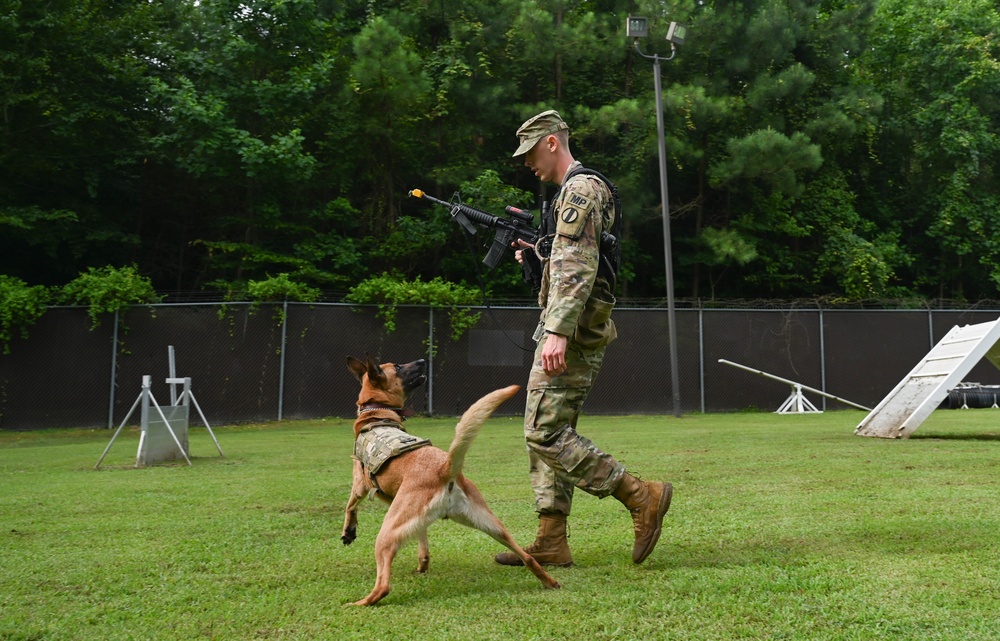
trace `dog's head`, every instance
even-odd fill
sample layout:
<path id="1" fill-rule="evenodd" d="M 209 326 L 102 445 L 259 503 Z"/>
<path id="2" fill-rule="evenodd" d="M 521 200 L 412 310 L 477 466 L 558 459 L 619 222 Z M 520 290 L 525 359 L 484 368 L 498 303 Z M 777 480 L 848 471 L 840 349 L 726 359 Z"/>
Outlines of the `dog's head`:
<path id="1" fill-rule="evenodd" d="M 358 402 L 359 405 L 375 403 L 401 408 L 405 402 L 407 394 L 427 381 L 427 362 L 423 359 L 401 365 L 390 363 L 380 364 L 367 354 L 365 362 L 351 356 L 346 358 L 348 367 L 360 382 L 362 387 Z"/>

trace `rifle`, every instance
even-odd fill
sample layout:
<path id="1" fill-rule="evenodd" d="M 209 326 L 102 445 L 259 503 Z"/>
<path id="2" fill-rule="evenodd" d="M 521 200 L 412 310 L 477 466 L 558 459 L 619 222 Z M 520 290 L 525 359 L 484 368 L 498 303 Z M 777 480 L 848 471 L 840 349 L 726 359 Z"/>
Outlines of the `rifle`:
<path id="1" fill-rule="evenodd" d="M 492 244 L 483 262 L 491 269 L 496 269 L 504 255 L 519 238 L 533 245 L 538 241 L 539 230 L 533 226 L 534 215 L 530 212 L 510 206 L 505 207 L 505 211 L 511 218 L 496 216 L 461 203 L 457 192 L 450 203 L 433 197 L 418 189 L 409 191 L 410 196 L 423 199 L 449 208 L 451 217 L 471 235 L 475 235 L 478 230 L 474 223 L 484 228 L 497 229 Z"/>

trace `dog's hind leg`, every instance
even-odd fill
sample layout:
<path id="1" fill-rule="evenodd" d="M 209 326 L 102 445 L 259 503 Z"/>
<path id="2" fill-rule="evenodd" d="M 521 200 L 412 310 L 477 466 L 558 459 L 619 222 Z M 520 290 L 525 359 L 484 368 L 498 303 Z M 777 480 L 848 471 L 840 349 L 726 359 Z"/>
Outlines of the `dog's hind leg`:
<path id="1" fill-rule="evenodd" d="M 449 514 L 449 518 L 458 523 L 480 530 L 509 549 L 521 559 L 524 564 L 540 581 L 546 588 L 555 589 L 562 587 L 538 562 L 520 547 L 509 533 L 501 521 L 494 515 L 485 502 L 475 485 L 466 479 L 463 488 L 465 496 L 463 501 Z"/>
<path id="2" fill-rule="evenodd" d="M 546 571 L 537 561 L 519 546 L 504 528 L 499 534 L 499 536 L 491 534 L 492 537 L 509 549 L 521 559 L 524 564 L 542 583 L 546 588 L 553 589 L 561 588 L 561 585 L 550 575 Z"/>

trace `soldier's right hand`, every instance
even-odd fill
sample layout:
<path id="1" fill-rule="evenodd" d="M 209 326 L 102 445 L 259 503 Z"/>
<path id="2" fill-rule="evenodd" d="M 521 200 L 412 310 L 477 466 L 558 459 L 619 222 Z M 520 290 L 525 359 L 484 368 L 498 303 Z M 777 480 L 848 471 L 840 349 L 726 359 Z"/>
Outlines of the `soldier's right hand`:
<path id="1" fill-rule="evenodd" d="M 522 239 L 518 238 L 515 243 L 511 243 L 511 247 L 515 248 L 514 256 L 518 263 L 523 264 L 523 257 L 522 253 L 523 249 L 528 248 L 532 248 L 533 246 Z"/>

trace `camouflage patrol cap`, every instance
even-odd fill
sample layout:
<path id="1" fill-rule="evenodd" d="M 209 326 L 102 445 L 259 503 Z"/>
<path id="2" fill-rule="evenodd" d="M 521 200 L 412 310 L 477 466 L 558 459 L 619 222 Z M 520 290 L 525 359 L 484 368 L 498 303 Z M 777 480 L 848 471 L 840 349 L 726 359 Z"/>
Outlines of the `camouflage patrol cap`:
<path id="1" fill-rule="evenodd" d="M 549 110 L 539 114 L 524 122 L 516 132 L 520 142 L 519 146 L 511 157 L 516 157 L 527 153 L 541 138 L 563 130 L 568 130 L 568 126 L 556 110 Z"/>

